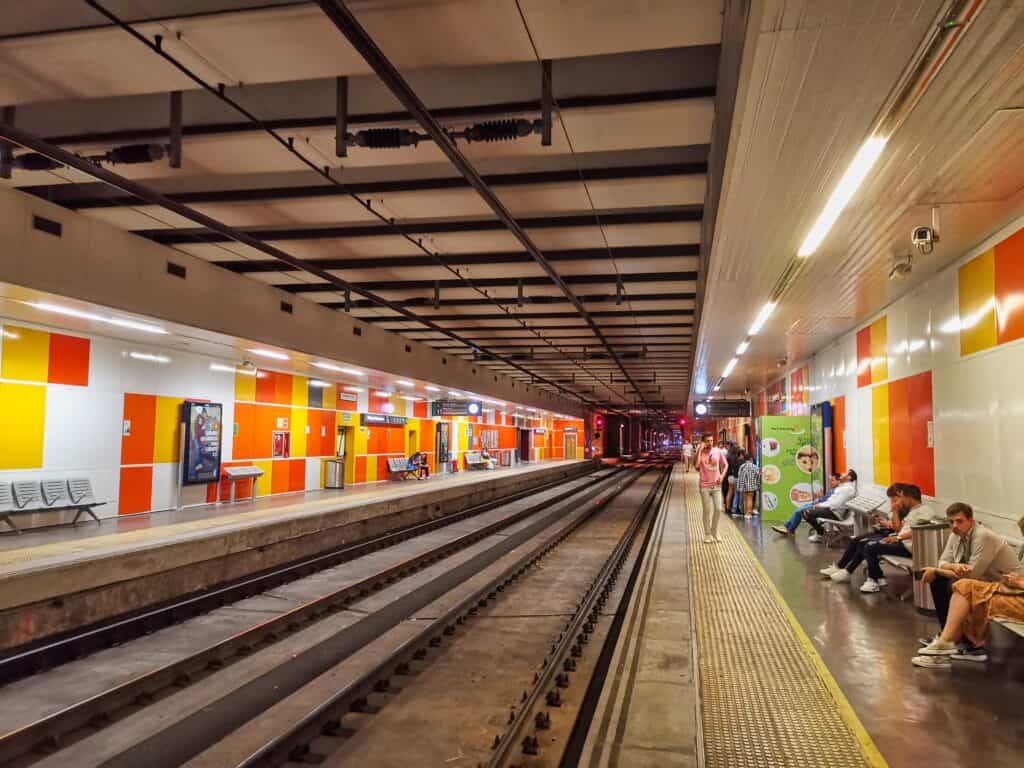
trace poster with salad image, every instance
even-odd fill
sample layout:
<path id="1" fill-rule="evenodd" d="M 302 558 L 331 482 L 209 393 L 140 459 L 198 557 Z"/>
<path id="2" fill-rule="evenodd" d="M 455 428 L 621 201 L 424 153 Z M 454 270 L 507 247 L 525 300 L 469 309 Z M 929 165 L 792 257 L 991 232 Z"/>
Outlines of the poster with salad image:
<path id="1" fill-rule="evenodd" d="M 821 461 L 821 452 L 813 438 L 811 419 L 807 416 L 762 416 L 759 421 L 760 452 L 762 477 L 761 514 L 764 521 L 781 522 L 789 518 L 795 509 L 812 501 L 816 483 L 820 486 L 822 472 Z"/>

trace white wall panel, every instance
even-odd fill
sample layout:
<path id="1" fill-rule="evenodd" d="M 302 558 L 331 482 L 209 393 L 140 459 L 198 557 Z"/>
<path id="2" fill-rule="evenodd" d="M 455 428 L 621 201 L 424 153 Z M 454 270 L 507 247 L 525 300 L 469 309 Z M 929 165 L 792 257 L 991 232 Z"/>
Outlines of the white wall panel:
<path id="1" fill-rule="evenodd" d="M 179 471 L 179 463 L 165 463 L 153 465 L 152 502 L 152 510 L 170 509 L 176 506 Z M 205 502 L 206 494 L 206 485 L 202 486 L 191 486 L 184 490 L 182 500 L 183 505 Z M 201 498 L 197 496 L 201 491 Z"/>
<path id="2" fill-rule="evenodd" d="M 305 490 L 321 490 L 321 472 L 322 458 L 307 458 L 305 465 Z"/>

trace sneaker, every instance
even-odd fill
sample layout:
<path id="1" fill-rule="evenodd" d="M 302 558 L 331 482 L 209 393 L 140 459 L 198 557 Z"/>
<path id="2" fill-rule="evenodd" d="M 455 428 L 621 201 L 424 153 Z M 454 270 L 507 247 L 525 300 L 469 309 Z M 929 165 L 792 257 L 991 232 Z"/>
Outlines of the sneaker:
<path id="1" fill-rule="evenodd" d="M 723 541 L 722 537 L 719 535 L 715 535 L 713 538 L 716 543 L 722 543 Z"/>
<path id="2" fill-rule="evenodd" d="M 838 583 L 845 583 L 851 581 L 852 575 L 847 569 L 840 569 L 830 576 L 831 580 Z"/>
<path id="3" fill-rule="evenodd" d="M 780 534 L 784 536 L 788 536 L 792 535 L 792 531 L 782 525 L 775 525 L 771 527 L 773 531 Z"/>
<path id="4" fill-rule="evenodd" d="M 808 541 L 812 543 L 819 543 L 823 541 L 823 537 L 819 534 L 814 532 L 808 536 Z"/>
<path id="5" fill-rule="evenodd" d="M 881 587 L 875 579 L 867 578 L 860 588 L 861 593 L 877 593 L 881 591 Z"/>
<path id="6" fill-rule="evenodd" d="M 825 577 L 831 577 L 840 570 L 842 570 L 835 565 L 831 565 L 827 567 L 819 570 L 820 574 Z"/>
<path id="7" fill-rule="evenodd" d="M 917 667 L 937 669 L 950 669 L 952 664 L 948 657 L 925 655 L 919 655 L 912 658 L 912 664 Z"/>
<path id="8" fill-rule="evenodd" d="M 918 638 L 917 642 L 920 646 L 925 647 L 929 645 L 940 638 L 939 633 L 930 638 Z"/>
<path id="9" fill-rule="evenodd" d="M 920 649 L 920 654 L 926 656 L 950 656 L 957 652 L 958 648 L 955 643 L 944 641 L 940 638 L 937 638 L 928 645 Z"/>
<path id="10" fill-rule="evenodd" d="M 703 543 L 711 543 L 714 541 L 713 540 L 711 536 L 706 534 L 703 538 Z"/>
<path id="11" fill-rule="evenodd" d="M 876 579 L 876 583 L 881 587 L 885 588 L 888 584 L 887 579 L 883 578 L 878 578 L 880 579 Z"/>
<path id="12" fill-rule="evenodd" d="M 988 658 L 987 650 L 983 647 L 959 647 L 955 652 L 951 654 L 951 658 L 957 660 L 980 662 L 986 662 Z"/>

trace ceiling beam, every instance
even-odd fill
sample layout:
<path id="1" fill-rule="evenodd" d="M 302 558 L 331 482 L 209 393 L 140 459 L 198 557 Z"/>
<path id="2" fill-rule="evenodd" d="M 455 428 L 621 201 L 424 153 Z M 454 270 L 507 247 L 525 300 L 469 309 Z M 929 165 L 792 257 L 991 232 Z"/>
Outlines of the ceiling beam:
<path id="1" fill-rule="evenodd" d="M 435 178 L 405 179 L 345 184 L 344 188 L 325 184 L 193 191 L 168 194 L 169 199 L 188 204 L 217 204 L 318 198 L 345 197 L 352 193 L 361 195 L 463 189 L 470 187 L 463 177 L 439 177 Z M 665 163 L 656 165 L 624 166 L 484 175 L 484 179 L 490 186 L 509 187 L 588 181 L 644 179 L 706 174 L 707 163 Z M 87 194 L 97 189 L 97 185 L 54 184 L 19 188 L 25 191 L 74 210 L 137 206 L 139 201 L 128 196 L 106 194 L 83 196 L 80 187 L 85 186 Z"/>
<path id="2" fill-rule="evenodd" d="M 635 318 L 652 316 L 665 317 L 689 317 L 693 314 L 692 310 L 687 309 L 639 310 L 602 310 L 590 312 L 589 316 L 593 318 Z M 428 319 L 435 322 L 449 322 L 482 320 L 493 320 L 507 317 L 502 315 L 464 314 L 451 314 L 447 315 L 431 315 Z M 579 314 L 572 312 L 542 312 L 530 313 L 522 312 L 508 320 L 579 319 Z M 404 317 L 376 316 L 367 316 L 359 318 L 364 321 L 376 323 L 405 322 Z M 321 305 L 333 308 L 343 308 L 344 304 L 325 303 Z M 536 330 L 544 330 L 544 326 L 537 326 Z M 591 326 L 578 326 L 582 329 Z"/>
<path id="3" fill-rule="evenodd" d="M 624 212 L 599 212 L 583 214 L 526 218 L 517 223 L 521 229 L 537 229 L 595 227 L 599 215 L 601 226 L 701 222 L 702 206 L 676 206 L 671 208 L 635 209 Z M 395 236 L 394 228 L 387 224 L 352 224 L 352 225 L 318 227 L 280 227 L 238 230 L 250 237 L 268 241 L 343 239 L 363 237 Z M 504 231 L 508 227 L 501 219 L 460 220 L 451 219 L 439 221 L 405 220 L 400 222 L 402 231 L 408 235 L 495 231 Z M 135 230 L 136 234 L 165 245 L 204 243 L 220 243 L 233 241 L 220 232 L 203 229 L 165 229 Z"/>
<path id="4" fill-rule="evenodd" d="M 440 307 L 482 307 L 496 305 L 515 305 L 519 302 L 515 296 L 480 298 L 458 298 L 434 300 L 433 296 L 420 296 L 394 300 L 402 306 L 427 308 Z M 694 292 L 672 292 L 652 294 L 641 293 L 624 295 L 621 303 L 670 302 L 696 299 Z M 551 295 L 536 295 L 523 298 L 524 306 L 529 305 L 533 306 L 570 303 L 565 296 Z M 579 301 L 586 304 L 616 303 L 616 294 L 590 294 L 577 296 Z M 350 309 L 370 309 L 376 306 L 373 302 L 366 300 L 350 301 Z M 329 286 L 320 286 L 318 292 L 334 292 L 337 290 Z M 328 306 L 336 307 L 337 302 L 321 302 Z M 494 316 L 503 316 L 499 313 Z"/>
<path id="5" fill-rule="evenodd" d="M 549 261 L 574 261 L 605 260 L 658 259 L 692 257 L 699 255 L 700 247 L 699 243 L 668 245 L 615 247 L 609 248 L 556 250 L 548 251 L 546 255 Z M 347 270 L 388 269 L 410 267 L 438 267 L 436 260 L 426 255 L 406 256 L 402 255 L 365 258 L 345 258 L 315 259 L 316 263 L 324 269 Z M 445 262 L 451 266 L 465 266 L 532 263 L 532 258 L 524 251 L 510 252 L 497 252 L 445 254 Z M 290 266 L 273 260 L 232 260 L 211 262 L 237 273 L 261 273 L 294 271 Z M 546 277 L 538 278 L 545 284 L 551 284 Z M 566 275 L 567 281 L 574 277 Z"/>

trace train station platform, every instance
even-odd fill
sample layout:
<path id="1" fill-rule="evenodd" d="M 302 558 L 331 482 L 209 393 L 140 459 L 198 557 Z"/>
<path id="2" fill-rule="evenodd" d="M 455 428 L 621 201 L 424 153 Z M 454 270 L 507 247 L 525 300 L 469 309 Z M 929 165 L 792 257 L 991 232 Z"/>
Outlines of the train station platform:
<path id="1" fill-rule="evenodd" d="M 106 619 L 321 552 L 399 528 L 437 518 L 507 495 L 584 473 L 595 465 L 590 461 L 567 460 L 524 464 L 509 468 L 433 476 L 429 480 L 380 483 L 216 506 L 206 506 L 120 519 L 106 519 L 99 525 L 66 526 L 0 537 L 0 649 L 23 645 L 77 627 Z"/>
<path id="2" fill-rule="evenodd" d="M 597 707 L 580 765 L 596 767 L 674 766 L 720 768 L 798 766 L 802 768 L 848 766 L 884 766 L 885 762 L 827 665 L 746 541 L 742 531 L 725 519 L 720 526 L 721 544 L 704 544 L 696 476 L 675 468 L 670 499 L 658 519 Z"/>

